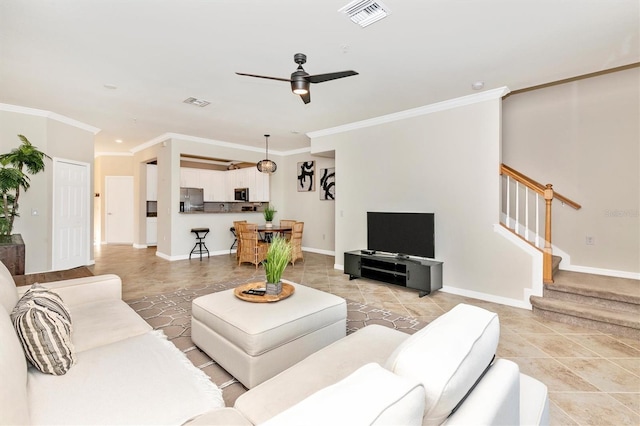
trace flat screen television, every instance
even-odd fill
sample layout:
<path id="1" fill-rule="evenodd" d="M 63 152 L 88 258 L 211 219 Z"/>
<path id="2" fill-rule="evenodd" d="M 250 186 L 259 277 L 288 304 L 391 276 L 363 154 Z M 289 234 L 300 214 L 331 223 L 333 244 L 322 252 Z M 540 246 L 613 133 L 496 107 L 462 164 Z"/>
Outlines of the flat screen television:
<path id="1" fill-rule="evenodd" d="M 435 258 L 435 224 L 434 213 L 372 212 L 367 212 L 367 249 L 372 251 L 431 258 Z"/>

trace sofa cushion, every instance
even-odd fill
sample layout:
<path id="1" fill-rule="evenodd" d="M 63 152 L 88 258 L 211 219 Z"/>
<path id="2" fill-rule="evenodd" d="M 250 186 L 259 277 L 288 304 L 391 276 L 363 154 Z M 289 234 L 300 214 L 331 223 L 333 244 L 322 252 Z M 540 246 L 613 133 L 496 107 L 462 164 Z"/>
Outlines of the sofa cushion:
<path id="1" fill-rule="evenodd" d="M 494 357 L 499 339 L 499 322 L 497 314 L 475 306 L 459 304 L 410 337 L 397 348 L 387 361 L 386 367 L 398 375 L 419 379 L 426 389 L 426 401 L 424 425 L 439 425 L 445 420 L 481 376 Z"/>
<path id="2" fill-rule="evenodd" d="M 411 336 L 400 331 L 379 325 L 368 325 L 309 356 L 281 373 L 239 396 L 234 405 L 242 414 L 254 424 L 260 424 L 316 392 L 345 378 L 364 365 L 371 363 L 383 364 L 388 358 L 395 348 Z"/>
<path id="3" fill-rule="evenodd" d="M 73 331 L 72 340 L 77 353 L 131 337 L 143 334 L 152 330 L 150 325 L 124 302 L 118 299 L 101 299 L 93 302 L 70 306 L 70 310 L 73 318 Z"/>
<path id="4" fill-rule="evenodd" d="M 65 376 L 44 375 L 32 367 L 28 373 L 28 394 L 31 420 L 32 424 L 65 425 L 157 425 L 180 424 L 210 410 L 224 406 L 221 390 L 179 350 L 160 331 L 152 331 L 144 334 L 78 353 L 78 362 Z"/>
<path id="5" fill-rule="evenodd" d="M 360 368 L 341 381 L 323 389 L 265 422 L 263 426 L 290 425 L 356 425 L 421 425 L 424 411 L 425 394 L 424 389 L 416 380 L 400 377 L 383 368 L 377 364 L 371 363 Z"/>
<path id="6" fill-rule="evenodd" d="M 56 375 L 64 375 L 76 362 L 75 352 L 71 338 L 71 315 L 60 297 L 55 293 L 35 283 L 20 299 L 11 313 L 11 318 L 27 358 L 36 368 L 44 373 Z"/>

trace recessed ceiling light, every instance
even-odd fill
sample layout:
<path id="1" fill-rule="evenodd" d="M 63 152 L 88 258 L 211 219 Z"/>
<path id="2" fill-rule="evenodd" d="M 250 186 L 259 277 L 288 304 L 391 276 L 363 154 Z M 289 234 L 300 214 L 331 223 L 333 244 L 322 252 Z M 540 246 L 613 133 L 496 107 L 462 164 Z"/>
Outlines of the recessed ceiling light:
<path id="1" fill-rule="evenodd" d="M 117 89 L 117 86 L 113 84 L 103 84 L 103 88 L 104 87 L 108 89 L 114 90 Z"/>
<path id="2" fill-rule="evenodd" d="M 480 90 L 484 88 L 484 82 L 480 81 L 479 81 L 472 83 L 472 89 L 475 90 Z"/>
<path id="3" fill-rule="evenodd" d="M 123 140 L 121 139 L 116 139 L 115 142 L 118 143 L 123 143 Z"/>
<path id="4" fill-rule="evenodd" d="M 182 102 L 200 107 L 204 107 L 210 104 L 210 102 L 202 99 L 200 99 L 193 97 L 189 97 Z"/>

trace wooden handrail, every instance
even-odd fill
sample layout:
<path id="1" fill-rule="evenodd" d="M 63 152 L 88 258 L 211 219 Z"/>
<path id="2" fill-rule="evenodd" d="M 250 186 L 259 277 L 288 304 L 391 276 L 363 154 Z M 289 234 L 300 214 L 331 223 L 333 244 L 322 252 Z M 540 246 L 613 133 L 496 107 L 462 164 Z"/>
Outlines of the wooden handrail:
<path id="1" fill-rule="evenodd" d="M 544 197 L 545 192 L 548 188 L 547 185 L 544 185 L 519 172 L 504 164 L 501 164 L 500 169 L 500 173 L 509 176 Z M 581 209 L 581 205 L 553 190 L 553 198 L 557 199 L 563 203 L 577 210 Z"/>

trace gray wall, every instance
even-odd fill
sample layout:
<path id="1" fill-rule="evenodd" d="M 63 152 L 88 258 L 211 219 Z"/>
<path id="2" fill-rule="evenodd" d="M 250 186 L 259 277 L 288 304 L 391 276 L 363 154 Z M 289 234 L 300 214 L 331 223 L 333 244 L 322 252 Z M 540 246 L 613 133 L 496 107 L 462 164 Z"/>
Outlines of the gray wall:
<path id="1" fill-rule="evenodd" d="M 60 158 L 89 164 L 93 169 L 94 141 L 94 133 L 90 131 L 44 115 L 45 111 L 36 111 L 38 115 L 28 112 L 31 110 L 17 107 L 16 110 L 25 112 L 0 111 L 0 152 L 7 152 L 21 144 L 16 134 L 23 134 L 36 146 L 52 158 Z M 30 176 L 30 189 L 20 196 L 19 218 L 15 220 L 13 232 L 21 234 L 25 243 L 26 254 L 25 273 L 32 273 L 52 270 L 52 242 L 53 162 L 46 159 L 44 172 Z M 90 260 L 94 258 L 92 248 L 93 228 L 88 243 Z M 93 223 L 93 204 L 90 206 L 90 223 Z M 38 211 L 38 215 L 31 215 L 32 209 Z M 94 191 L 92 182 L 90 194 Z"/>
<path id="2" fill-rule="evenodd" d="M 570 256 L 570 262 L 566 255 L 560 268 L 590 272 L 640 274 L 640 67 L 626 70 L 512 95 L 503 101 L 503 157 L 506 164 L 542 183 L 552 183 L 555 190 L 582 205 L 582 209 L 577 211 L 555 201 L 553 207 L 553 244 Z M 592 236 L 596 244 L 586 245 L 586 236 Z"/>

